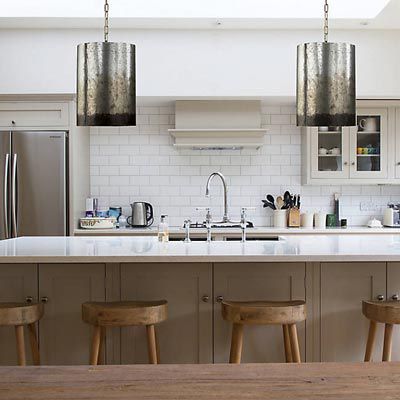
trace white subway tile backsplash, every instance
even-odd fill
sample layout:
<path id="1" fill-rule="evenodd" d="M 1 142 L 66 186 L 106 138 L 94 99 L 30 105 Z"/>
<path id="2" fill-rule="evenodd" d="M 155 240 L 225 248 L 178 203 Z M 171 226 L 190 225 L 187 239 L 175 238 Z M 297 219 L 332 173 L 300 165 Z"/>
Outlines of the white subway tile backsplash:
<path id="1" fill-rule="evenodd" d="M 223 191 L 221 181 L 216 177 L 212 183 L 210 199 L 205 197 L 205 184 L 210 173 L 219 171 L 224 174 L 228 182 L 230 215 L 234 218 L 239 219 L 241 206 L 253 206 L 257 209 L 249 213 L 249 218 L 257 225 L 272 225 L 272 211 L 263 208 L 261 200 L 268 192 L 275 196 L 282 195 L 285 190 L 302 194 L 303 211 L 318 211 L 333 212 L 333 193 L 341 193 L 342 215 L 350 224 L 363 225 L 373 216 L 380 217 L 388 201 L 399 201 L 400 186 L 301 186 L 301 130 L 296 125 L 295 107 L 290 105 L 274 106 L 262 105 L 262 127 L 268 130 L 263 139 L 265 144 L 261 149 L 225 150 L 196 150 L 175 148 L 167 130 L 174 127 L 174 107 L 138 107 L 137 127 L 92 127 L 90 135 L 91 196 L 99 197 L 100 206 L 121 205 L 127 215 L 130 211 L 129 204 L 134 201 L 147 201 L 153 204 L 157 222 L 161 213 L 168 214 L 170 224 L 181 226 L 184 218 L 190 217 L 194 221 L 204 221 L 205 210 L 196 211 L 196 207 L 210 206 L 215 220 L 222 216 Z M 374 203 L 379 211 L 360 211 L 360 202 Z"/>

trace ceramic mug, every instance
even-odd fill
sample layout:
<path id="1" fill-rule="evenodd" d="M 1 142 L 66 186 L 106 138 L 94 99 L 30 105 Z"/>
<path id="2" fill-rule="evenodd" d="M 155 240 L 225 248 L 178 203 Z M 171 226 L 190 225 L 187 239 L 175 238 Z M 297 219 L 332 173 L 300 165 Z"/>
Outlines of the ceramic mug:
<path id="1" fill-rule="evenodd" d="M 330 154 L 335 155 L 340 155 L 340 149 L 337 147 L 335 147 L 330 150 Z"/>
<path id="2" fill-rule="evenodd" d="M 315 227 L 318 228 L 326 228 L 326 214 L 321 212 L 317 213 L 315 213 L 314 216 Z"/>
<path id="3" fill-rule="evenodd" d="M 357 154 L 363 154 L 363 148 L 361 147 L 357 147 Z"/>
<path id="4" fill-rule="evenodd" d="M 305 228 L 312 228 L 313 226 L 313 221 L 314 215 L 310 213 L 302 213 L 301 216 L 301 226 Z"/>
<path id="5" fill-rule="evenodd" d="M 373 117 L 367 117 L 369 118 L 364 118 L 359 120 L 359 124 L 358 125 L 360 130 L 363 131 L 369 131 L 374 132 L 379 130 L 378 121 L 378 119 Z"/>

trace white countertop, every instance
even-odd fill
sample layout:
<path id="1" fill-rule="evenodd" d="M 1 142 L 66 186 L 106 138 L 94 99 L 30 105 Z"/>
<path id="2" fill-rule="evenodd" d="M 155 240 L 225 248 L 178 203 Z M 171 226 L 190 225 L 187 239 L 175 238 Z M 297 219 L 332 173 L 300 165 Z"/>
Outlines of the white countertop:
<path id="1" fill-rule="evenodd" d="M 400 261 L 400 235 L 304 235 L 284 236 L 281 241 L 250 241 L 245 243 L 237 242 L 214 241 L 210 243 L 204 242 L 197 242 L 185 243 L 181 241 L 165 243 L 159 243 L 155 237 L 124 237 L 120 236 L 98 237 L 25 237 L 0 241 L 0 263 L 14 263 L 29 262 L 33 263 L 80 262 L 158 262 L 268 262 L 287 261 L 292 262 L 299 261 L 340 261 L 344 262 L 369 261 Z"/>
<path id="2" fill-rule="evenodd" d="M 371 228 L 364 226 L 356 226 L 345 228 L 286 228 L 264 227 L 247 228 L 247 234 L 251 236 L 268 235 L 309 234 L 393 234 L 400 233 L 400 228 L 392 228 L 388 227 L 378 228 Z M 155 226 L 145 228 L 133 228 L 111 229 L 75 229 L 74 236 L 103 236 L 107 235 L 126 236 L 153 236 L 157 235 L 158 228 Z M 212 228 L 212 235 L 241 235 L 240 228 Z M 175 235 L 179 236 L 184 235 L 185 231 L 183 227 L 170 227 L 169 231 L 171 235 Z M 206 229 L 200 228 L 191 228 L 190 233 L 194 237 L 198 235 L 206 235 Z"/>

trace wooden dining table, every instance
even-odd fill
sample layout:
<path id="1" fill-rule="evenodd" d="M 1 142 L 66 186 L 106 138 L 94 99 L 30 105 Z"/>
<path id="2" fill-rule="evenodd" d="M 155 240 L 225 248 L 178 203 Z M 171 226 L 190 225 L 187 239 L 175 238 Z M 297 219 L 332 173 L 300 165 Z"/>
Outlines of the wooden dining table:
<path id="1" fill-rule="evenodd" d="M 77 366 L 0 367 L 0 399 L 15 400 L 43 400 L 68 399 L 72 400 L 135 399 L 147 400 L 182 399 L 220 400 L 251 399 L 282 399 L 289 400 L 340 399 L 353 400 L 400 399 L 400 363 L 316 363 L 294 364 L 251 364 L 231 365 L 227 364 L 199 365 L 165 365 Z"/>

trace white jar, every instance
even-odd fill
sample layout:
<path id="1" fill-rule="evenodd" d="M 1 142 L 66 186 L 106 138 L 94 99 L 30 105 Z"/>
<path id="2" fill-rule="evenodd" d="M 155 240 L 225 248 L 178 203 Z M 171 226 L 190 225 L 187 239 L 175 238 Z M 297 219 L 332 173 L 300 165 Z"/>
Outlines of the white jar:
<path id="1" fill-rule="evenodd" d="M 324 213 L 318 212 L 320 213 L 315 213 L 314 216 L 315 224 L 315 228 L 319 228 L 323 229 L 326 228 L 326 213 Z"/>
<path id="2" fill-rule="evenodd" d="M 301 214 L 301 227 L 308 228 L 313 228 L 313 225 L 314 215 L 310 213 L 305 213 Z"/>
<path id="3" fill-rule="evenodd" d="M 287 226 L 287 210 L 283 210 L 279 209 L 280 210 L 273 210 L 273 223 L 274 227 L 279 228 L 286 228 Z"/>

